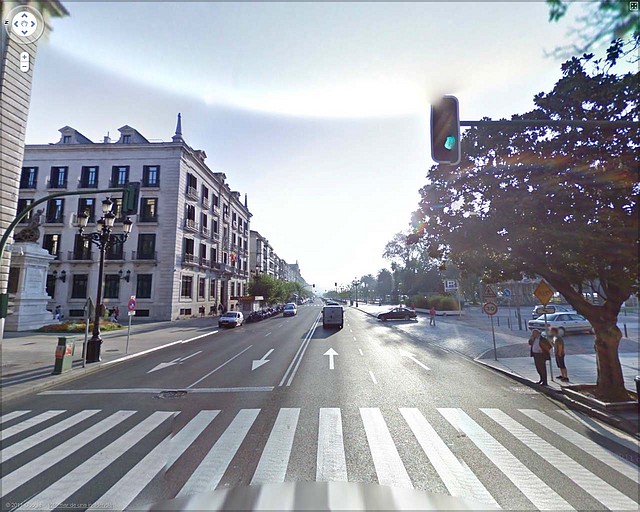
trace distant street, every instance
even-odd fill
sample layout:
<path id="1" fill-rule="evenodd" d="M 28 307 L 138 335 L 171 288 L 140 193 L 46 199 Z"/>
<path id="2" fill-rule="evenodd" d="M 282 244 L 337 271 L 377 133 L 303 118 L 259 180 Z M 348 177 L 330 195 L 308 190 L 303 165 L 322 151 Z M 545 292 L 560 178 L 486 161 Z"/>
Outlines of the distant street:
<path id="1" fill-rule="evenodd" d="M 343 330 L 322 329 L 318 303 L 299 307 L 297 317 L 276 317 L 235 329 L 223 330 L 134 359 L 80 379 L 9 403 L 2 411 L 2 497 L 5 509 L 55 508 L 59 505 L 98 509 L 135 509 L 161 500 L 211 490 L 252 484 L 289 481 L 349 481 L 425 490 L 441 494 L 465 497 L 507 509 L 638 510 L 638 446 L 631 438 L 561 406 L 541 394 L 457 354 L 443 350 L 404 332 L 406 322 L 382 322 L 354 308 L 347 308 Z M 421 328 L 422 318 L 406 329 Z"/>

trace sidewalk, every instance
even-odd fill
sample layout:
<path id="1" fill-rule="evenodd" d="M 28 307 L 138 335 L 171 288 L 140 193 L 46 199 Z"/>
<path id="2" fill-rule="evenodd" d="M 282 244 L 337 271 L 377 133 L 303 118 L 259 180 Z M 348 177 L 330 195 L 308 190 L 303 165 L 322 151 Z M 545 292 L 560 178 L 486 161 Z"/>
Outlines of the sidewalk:
<path id="1" fill-rule="evenodd" d="M 217 329 L 217 316 L 209 317 L 159 322 L 137 322 L 133 320 L 128 353 L 126 352 L 127 324 L 121 330 L 102 333 L 101 362 L 88 364 L 82 369 L 82 345 L 84 341 L 84 333 L 76 333 L 65 335 L 73 338 L 75 342 L 73 369 L 60 375 L 52 375 L 54 364 L 54 355 L 59 337 L 66 334 L 30 332 L 5 332 L 1 347 L 0 390 L 2 403 L 35 391 L 44 389 L 100 370 L 107 366 L 183 341 L 189 340 Z"/>
<path id="2" fill-rule="evenodd" d="M 546 388 L 535 384 L 539 379 L 529 352 L 529 347 L 526 338 L 529 334 L 503 328 L 496 331 L 497 359 L 495 358 L 491 333 L 483 329 L 476 333 L 480 327 L 474 315 L 447 318 L 437 317 L 436 328 L 426 329 L 428 315 L 419 314 L 420 322 L 388 322 L 404 331 L 425 341 L 459 353 L 550 395 L 566 402 L 566 395 L 562 392 L 563 387 L 584 384 L 595 384 L 597 377 L 597 368 L 592 339 L 585 337 L 579 341 L 573 340 L 573 354 L 568 354 L 565 359 L 570 379 L 570 383 L 564 383 L 554 378 L 560 373 L 552 360 L 553 369 Z M 626 389 L 635 392 L 635 376 L 640 375 L 639 344 L 628 339 L 621 340 L 619 355 Z M 639 432 L 640 421 L 637 408 L 633 408 L 629 411 L 618 411 L 606 414 L 609 421 L 619 427 L 621 422 L 626 424 L 626 430 L 630 429 L 635 433 Z M 388 310 L 392 306 L 377 306 L 366 304 L 360 304 L 358 309 L 374 317 L 381 312 Z M 473 336 L 477 338 L 468 344 L 460 343 L 460 337 Z M 484 350 L 478 351 L 480 343 L 484 345 Z M 451 343 L 447 343 L 448 334 L 451 338 Z M 566 338 L 564 343 L 569 344 Z"/>

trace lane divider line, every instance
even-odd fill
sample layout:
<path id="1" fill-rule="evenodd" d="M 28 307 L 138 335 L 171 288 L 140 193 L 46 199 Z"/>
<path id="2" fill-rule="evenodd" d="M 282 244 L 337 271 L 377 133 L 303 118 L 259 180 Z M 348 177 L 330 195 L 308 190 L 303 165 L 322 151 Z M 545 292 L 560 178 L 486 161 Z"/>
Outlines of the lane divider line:
<path id="1" fill-rule="evenodd" d="M 233 360 L 241 355 L 252 347 L 252 345 L 250 345 L 244 349 L 240 352 L 232 357 L 204 376 L 186 388 L 186 389 L 190 389 L 192 388 L 200 382 L 208 377 L 220 369 Z"/>
<path id="2" fill-rule="evenodd" d="M 364 356 L 362 349 L 358 349 L 361 356 Z"/>
<path id="3" fill-rule="evenodd" d="M 373 383 L 377 385 L 378 383 L 372 371 L 369 371 L 370 376 L 373 382 Z"/>
<path id="4" fill-rule="evenodd" d="M 310 339 L 315 331 L 321 316 L 318 315 L 307 333 L 285 373 L 281 381 L 280 380 L 279 386 L 283 386 L 287 380 L 287 377 L 292 370 L 299 356 L 301 357 L 301 352 L 303 353 Z M 286 385 L 289 386 L 291 382 L 292 376 Z M 298 367 L 297 364 L 293 372 L 294 374 Z M 299 360 L 298 363 L 299 366 Z"/>
<path id="5" fill-rule="evenodd" d="M 290 386 L 293 379 L 303 358 L 304 354 L 317 327 L 321 318 L 319 316 L 314 323 L 313 327 L 306 341 L 306 343 L 290 376 L 288 380 L 286 386 Z"/>

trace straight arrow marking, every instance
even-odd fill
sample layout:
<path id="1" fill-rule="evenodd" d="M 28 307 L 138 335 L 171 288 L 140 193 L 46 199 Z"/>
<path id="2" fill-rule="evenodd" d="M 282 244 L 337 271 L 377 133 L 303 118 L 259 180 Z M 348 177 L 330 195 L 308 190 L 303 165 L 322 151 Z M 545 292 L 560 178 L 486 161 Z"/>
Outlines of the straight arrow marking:
<path id="1" fill-rule="evenodd" d="M 274 350 L 275 349 L 271 349 L 259 360 L 253 360 L 252 363 L 252 371 L 269 362 L 269 361 L 270 360 L 266 359 Z"/>
<path id="2" fill-rule="evenodd" d="M 332 348 L 331 347 L 328 351 L 323 354 L 329 356 L 329 368 L 330 370 L 334 370 L 334 357 L 339 354 Z"/>

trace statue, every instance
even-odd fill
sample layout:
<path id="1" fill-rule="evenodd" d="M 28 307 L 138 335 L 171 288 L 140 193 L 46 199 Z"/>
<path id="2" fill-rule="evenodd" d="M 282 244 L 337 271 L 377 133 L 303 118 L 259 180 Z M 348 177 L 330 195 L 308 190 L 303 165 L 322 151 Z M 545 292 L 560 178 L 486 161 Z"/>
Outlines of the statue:
<path id="1" fill-rule="evenodd" d="M 33 213 L 28 225 L 14 235 L 14 242 L 32 242 L 37 243 L 40 236 L 40 232 L 38 228 L 41 224 L 40 220 L 43 212 L 42 208 Z"/>

